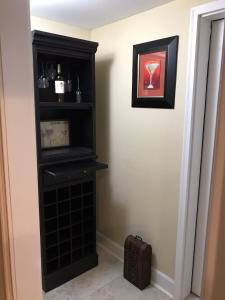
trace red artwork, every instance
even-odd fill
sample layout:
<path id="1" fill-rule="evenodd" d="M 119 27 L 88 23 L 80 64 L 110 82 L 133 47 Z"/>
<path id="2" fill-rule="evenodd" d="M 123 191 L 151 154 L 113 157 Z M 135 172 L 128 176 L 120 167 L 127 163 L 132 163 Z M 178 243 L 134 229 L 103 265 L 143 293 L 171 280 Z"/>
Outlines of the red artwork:
<path id="1" fill-rule="evenodd" d="M 166 51 L 159 52 L 154 52 L 147 54 L 139 54 L 138 79 L 138 84 L 137 88 L 138 93 L 137 97 L 155 97 L 164 98 L 165 76 L 166 55 Z"/>

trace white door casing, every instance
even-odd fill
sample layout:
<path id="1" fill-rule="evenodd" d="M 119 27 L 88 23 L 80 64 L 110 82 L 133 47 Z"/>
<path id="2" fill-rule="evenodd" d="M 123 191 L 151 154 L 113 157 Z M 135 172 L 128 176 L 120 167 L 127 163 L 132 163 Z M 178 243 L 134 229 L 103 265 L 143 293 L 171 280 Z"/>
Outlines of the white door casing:
<path id="1" fill-rule="evenodd" d="M 217 117 L 219 94 L 221 73 L 222 57 L 224 34 L 224 18 L 217 21 L 212 21 L 212 26 L 210 47 L 209 62 L 207 89 L 206 103 L 204 127 L 201 169 L 198 206 L 196 232 L 195 249 L 194 260 L 192 286 L 192 292 L 200 297 L 204 261 L 207 227 L 208 213 L 210 198 L 211 179 L 212 171 L 215 137 L 217 121 Z"/>
<path id="2" fill-rule="evenodd" d="M 174 300 L 182 300 L 189 295 L 191 289 L 193 261 L 195 238 L 196 221 L 200 171 L 202 142 L 204 118 L 207 75 L 207 64 L 209 53 L 211 22 L 213 19 L 217 19 L 224 16 L 225 8 L 225 0 L 220 0 L 196 7 L 191 10 L 191 15 L 189 35 L 189 49 L 187 86 L 185 108 L 184 129 L 183 148 L 181 172 L 180 187 L 180 194 L 178 220 L 177 245 L 176 252 L 175 280 L 174 293 Z"/>

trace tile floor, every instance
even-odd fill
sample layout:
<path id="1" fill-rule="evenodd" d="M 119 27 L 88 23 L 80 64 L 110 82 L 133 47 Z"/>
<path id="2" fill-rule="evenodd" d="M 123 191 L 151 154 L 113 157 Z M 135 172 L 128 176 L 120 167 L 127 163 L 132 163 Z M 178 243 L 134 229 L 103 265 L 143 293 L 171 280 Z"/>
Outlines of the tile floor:
<path id="1" fill-rule="evenodd" d="M 186 300 L 200 300 L 200 298 L 198 298 L 198 297 L 194 295 L 191 295 L 187 297 Z"/>
<path id="2" fill-rule="evenodd" d="M 43 295 L 44 300 L 170 300 L 170 298 L 166 295 L 154 287 L 151 286 L 142 291 L 136 288 L 121 276 L 123 267 L 121 262 L 107 253 L 100 249 L 98 250 L 99 258 L 99 266 L 85 273 L 61 286 Z"/>

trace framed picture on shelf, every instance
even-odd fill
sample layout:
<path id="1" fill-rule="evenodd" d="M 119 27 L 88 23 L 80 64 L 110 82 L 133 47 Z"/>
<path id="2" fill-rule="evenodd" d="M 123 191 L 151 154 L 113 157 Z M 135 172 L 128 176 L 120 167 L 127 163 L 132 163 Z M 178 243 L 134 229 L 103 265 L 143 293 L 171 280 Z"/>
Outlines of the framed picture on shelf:
<path id="1" fill-rule="evenodd" d="M 133 46 L 133 70 L 132 93 L 132 107 L 159 108 L 168 108 L 173 109 L 175 102 L 176 77 L 177 67 L 177 63 L 178 43 L 179 37 L 177 36 L 167 38 L 140 44 L 138 44 Z"/>
<path id="2" fill-rule="evenodd" d="M 70 122 L 67 120 L 53 120 L 49 121 L 42 121 L 40 122 L 41 136 L 41 145 L 42 149 L 56 148 L 61 147 L 65 147 L 70 146 Z"/>

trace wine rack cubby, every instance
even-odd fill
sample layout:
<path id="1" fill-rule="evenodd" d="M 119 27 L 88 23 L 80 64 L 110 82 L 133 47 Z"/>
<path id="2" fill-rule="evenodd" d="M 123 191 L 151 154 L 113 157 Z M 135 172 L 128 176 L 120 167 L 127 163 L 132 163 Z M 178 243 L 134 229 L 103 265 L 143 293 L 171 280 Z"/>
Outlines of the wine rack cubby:
<path id="1" fill-rule="evenodd" d="M 95 254 L 95 248 L 95 222 L 95 179 L 93 178 L 86 181 L 82 181 L 77 183 L 71 182 L 63 186 L 52 188 L 43 192 L 43 207 L 45 222 L 43 231 L 45 232 L 45 244 L 44 249 L 45 259 L 44 266 L 46 267 L 45 274 L 50 274 L 59 268 L 70 264 L 84 258 L 86 255 Z"/>

